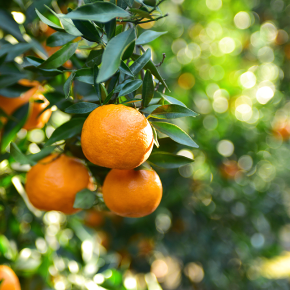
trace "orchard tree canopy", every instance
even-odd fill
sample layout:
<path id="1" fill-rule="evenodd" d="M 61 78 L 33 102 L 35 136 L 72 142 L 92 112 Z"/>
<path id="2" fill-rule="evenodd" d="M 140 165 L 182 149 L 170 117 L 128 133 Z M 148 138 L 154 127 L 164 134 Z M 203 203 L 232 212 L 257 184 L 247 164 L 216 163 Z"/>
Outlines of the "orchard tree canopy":
<path id="1" fill-rule="evenodd" d="M 22 290 L 111 289 L 288 289 L 290 271 L 289 172 L 290 104 L 288 100 L 290 71 L 289 15 L 290 7 L 286 0 L 247 1 L 211 0 L 74 0 L 13 0 L 0 2 L 0 264 L 10 268 L 0 267 L 0 288 L 4 289 L 9 281 L 19 290 L 18 279 Z"/>

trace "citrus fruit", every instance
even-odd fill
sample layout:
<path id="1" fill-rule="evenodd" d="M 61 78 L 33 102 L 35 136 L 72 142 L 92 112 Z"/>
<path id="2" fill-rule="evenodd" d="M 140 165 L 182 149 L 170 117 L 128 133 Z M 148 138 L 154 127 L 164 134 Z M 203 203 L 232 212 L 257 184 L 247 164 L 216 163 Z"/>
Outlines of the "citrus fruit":
<path id="1" fill-rule="evenodd" d="M 31 203 L 38 209 L 46 211 L 52 211 L 50 210 L 60 211 L 66 214 L 72 214 L 80 210 L 73 208 L 73 206 L 77 192 L 89 187 L 91 182 L 89 173 L 86 167 L 79 159 L 67 156 L 63 154 L 60 155 L 56 154 L 51 154 L 34 165 L 27 174 L 26 184 L 25 188 L 26 188 L 27 195 Z"/>
<path id="2" fill-rule="evenodd" d="M 145 117 L 139 112 L 133 108 L 122 105 L 117 105 L 111 104 L 101 106 L 95 109 L 86 120 L 83 127 L 81 137 L 81 143 L 84 154 L 88 160 L 97 165 L 104 167 L 118 169 L 132 169 L 138 166 L 148 159 L 152 150 L 153 144 L 153 134 L 151 126 Z"/>
<path id="3" fill-rule="evenodd" d="M 10 267 L 4 265 L 0 265 L 0 281 L 3 280 L 3 281 L 0 286 L 0 289 L 3 290 L 19 290 L 21 289 L 20 284 L 18 278 L 14 272 Z"/>
<path id="4" fill-rule="evenodd" d="M 48 109 L 41 114 L 40 113 L 50 104 L 47 100 L 43 95 L 39 94 L 34 94 L 33 97 L 33 101 L 31 111 L 27 120 L 23 128 L 27 130 L 31 130 L 36 129 L 43 128 L 44 126 L 48 121 L 51 115 L 51 109 Z M 41 101 L 43 102 L 38 102 L 36 101 Z"/>
<path id="5" fill-rule="evenodd" d="M 108 174 L 104 182 L 103 189 L 103 196 L 106 206 L 113 212 L 124 217 L 141 217 L 151 214 L 158 206 L 162 197 L 162 185 L 159 177 L 155 171 L 151 170 L 123 170 L 113 169 Z"/>
<path id="6" fill-rule="evenodd" d="M 88 226 L 93 228 L 98 227 L 104 224 L 105 220 L 104 218 L 104 214 L 102 212 L 95 210 L 91 209 L 86 212 L 84 219 L 85 224 Z"/>

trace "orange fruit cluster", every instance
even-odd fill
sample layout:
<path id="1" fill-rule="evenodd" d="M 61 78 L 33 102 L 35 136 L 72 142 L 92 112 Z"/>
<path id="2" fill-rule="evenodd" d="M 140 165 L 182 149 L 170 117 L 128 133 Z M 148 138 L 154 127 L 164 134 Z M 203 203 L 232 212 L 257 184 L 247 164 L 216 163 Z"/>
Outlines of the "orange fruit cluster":
<path id="1" fill-rule="evenodd" d="M 89 115 L 84 124 L 81 136 L 81 143 L 84 154 L 90 162 L 103 167 L 112 168 L 104 181 L 103 190 L 103 197 L 107 206 L 113 213 L 125 217 L 141 217 L 151 214 L 158 206 L 162 197 L 162 185 L 159 177 L 156 172 L 151 169 L 138 170 L 134 169 L 147 160 L 152 150 L 153 144 L 153 132 L 147 119 L 138 110 L 122 105 L 104 105 L 97 108 Z M 89 172 L 79 159 L 62 155 L 53 154 L 36 163 L 27 174 L 26 190 L 29 199 L 36 208 L 43 210 L 57 210 L 69 215 L 79 211 L 73 207 L 76 194 L 81 190 L 90 187 L 90 176 Z"/>
<path id="2" fill-rule="evenodd" d="M 51 115 L 51 111 L 52 110 L 48 109 L 42 113 L 41 112 L 50 104 L 41 93 L 43 89 L 38 82 L 31 82 L 27 80 L 22 80 L 18 82 L 24 86 L 32 86 L 32 88 L 27 91 L 20 96 L 15 98 L 11 98 L 0 96 L 0 107 L 7 115 L 11 115 L 18 109 L 25 104 L 29 102 L 31 103 L 29 115 L 23 128 L 27 130 L 31 130 L 36 129 L 43 128 L 48 121 Z M 6 121 L 6 120 L 2 118 L 2 121 Z"/>

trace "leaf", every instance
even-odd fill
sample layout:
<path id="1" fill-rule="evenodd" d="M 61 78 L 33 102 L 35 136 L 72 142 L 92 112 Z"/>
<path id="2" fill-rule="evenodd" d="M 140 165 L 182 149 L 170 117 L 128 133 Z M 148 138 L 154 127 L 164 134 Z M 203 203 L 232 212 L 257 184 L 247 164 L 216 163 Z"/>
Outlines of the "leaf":
<path id="1" fill-rule="evenodd" d="M 36 163 L 28 158 L 27 156 L 23 154 L 16 144 L 12 142 L 10 145 L 10 153 L 14 160 L 22 165 L 26 164 L 35 165 Z"/>
<path id="2" fill-rule="evenodd" d="M 97 83 L 99 83 L 103 82 L 108 79 L 113 75 L 114 75 L 119 68 L 121 62 L 121 58 L 124 51 L 129 44 L 135 40 L 135 30 L 132 28 L 126 31 L 121 33 L 118 35 L 114 37 L 109 41 L 103 54 L 102 60 L 102 64 L 100 69 L 100 73 L 98 74 Z"/>
<path id="3" fill-rule="evenodd" d="M 81 20 L 85 20 L 96 21 L 101 23 L 105 23 L 117 17 L 121 18 L 130 17 L 130 13 L 113 4 L 109 2 L 94 2 L 96 3 L 87 4 L 80 7 L 71 12 L 70 12 L 63 17 L 67 18 Z"/>
<path id="4" fill-rule="evenodd" d="M 149 61 L 151 57 L 151 49 L 147 49 L 147 51 L 142 55 L 135 59 L 133 57 L 134 62 L 130 67 L 131 70 L 134 75 L 137 75 L 144 67 Z"/>
<path id="5" fill-rule="evenodd" d="M 130 82 L 123 86 L 123 87 L 119 93 L 119 96 L 124 96 L 137 90 L 142 84 L 142 80 L 134 80 Z"/>
<path id="6" fill-rule="evenodd" d="M 108 87 L 108 92 L 110 92 L 114 90 L 117 83 L 118 83 L 120 74 L 118 71 L 110 80 Z"/>
<path id="7" fill-rule="evenodd" d="M 66 61 L 70 59 L 75 52 L 76 48 L 77 50 L 78 43 L 69 43 L 62 47 L 62 48 L 52 55 L 39 66 L 38 68 L 43 69 L 50 69 L 57 68 L 64 64 Z"/>
<path id="8" fill-rule="evenodd" d="M 183 106 L 172 104 L 168 105 L 166 105 L 160 106 L 151 113 L 150 117 L 156 118 L 159 119 L 172 119 L 184 117 L 194 117 L 198 115 L 198 114 L 191 110 Z"/>
<path id="9" fill-rule="evenodd" d="M 28 155 L 29 159 L 34 161 L 38 161 L 44 158 L 53 152 L 56 147 L 57 146 L 46 146 L 48 147 L 44 147 L 40 152 L 33 154 Z"/>
<path id="10" fill-rule="evenodd" d="M 82 34 L 84 38 L 92 42 L 102 43 L 102 40 L 96 27 L 92 22 L 88 21 L 77 20 L 73 20 L 73 22 L 76 27 Z"/>
<path id="11" fill-rule="evenodd" d="M 9 53 L 3 53 L 5 54 L 1 55 L 0 60 L 0 66 L 4 63 L 8 54 Z"/>
<path id="12" fill-rule="evenodd" d="M 12 115 L 12 119 L 8 120 L 3 129 L 2 141 L 1 144 L 1 151 L 5 150 L 9 143 L 13 140 L 17 133 L 24 125 L 28 117 L 29 111 L 29 103 L 26 103 L 15 111 Z"/>
<path id="13" fill-rule="evenodd" d="M 25 41 L 20 31 L 19 26 L 10 13 L 7 11 L 0 9 L 0 20 L 1 18 L 0 24 L 0 28 L 14 36 L 14 37 L 20 41 Z"/>
<path id="14" fill-rule="evenodd" d="M 97 197 L 95 192 L 88 189 L 82 189 L 84 190 L 79 191 L 76 195 L 73 207 L 75 208 L 88 209 L 92 207 L 96 203 Z"/>
<path id="15" fill-rule="evenodd" d="M 96 82 L 99 71 L 98 67 L 96 64 L 93 68 L 93 79 L 94 89 L 99 100 L 102 105 L 102 99 L 100 85 Z"/>
<path id="16" fill-rule="evenodd" d="M 185 107 L 186 107 L 186 105 L 180 101 L 174 98 L 161 93 L 162 92 L 157 92 L 159 91 L 155 92 L 162 98 L 171 104 L 174 104 L 179 105 Z"/>
<path id="17" fill-rule="evenodd" d="M 87 68 L 85 69 L 81 69 L 76 72 L 76 74 L 75 79 L 81 82 L 83 82 L 89 84 L 94 85 L 94 80 L 93 69 L 91 68 Z"/>
<path id="18" fill-rule="evenodd" d="M 99 50 L 92 50 L 89 55 L 85 64 L 86 66 L 93 67 L 96 65 L 97 66 L 101 64 L 102 59 L 102 55 L 104 51 L 103 49 Z"/>
<path id="19" fill-rule="evenodd" d="M 164 80 L 161 76 L 158 70 L 155 66 L 153 62 L 150 60 L 149 60 L 144 67 L 145 70 L 150 70 L 151 72 L 164 86 L 166 88 L 169 90 L 167 85 Z M 133 53 L 131 57 L 134 61 L 138 60 L 141 56 Z M 143 53 L 142 57 L 144 55 Z M 134 63 L 133 64 L 134 66 Z"/>
<path id="20" fill-rule="evenodd" d="M 135 41 L 131 43 L 124 52 L 123 57 L 122 55 L 122 59 L 123 61 L 129 59 L 133 53 L 135 48 Z M 122 27 L 122 25 L 119 26 Z"/>
<path id="21" fill-rule="evenodd" d="M 8 55 L 6 59 L 7 62 L 10 61 L 14 60 L 14 58 L 20 55 L 21 55 L 33 47 L 33 43 L 31 42 L 29 43 L 19 43 L 12 45 L 9 47 L 8 48 Z"/>
<path id="22" fill-rule="evenodd" d="M 44 16 L 35 8 L 35 10 L 38 16 L 41 20 L 42 22 L 46 24 L 50 27 L 58 31 L 64 31 L 64 29 L 60 26 L 54 23 L 48 19 Z"/>
<path id="23" fill-rule="evenodd" d="M 157 108 L 161 106 L 160 104 L 156 105 L 151 105 L 148 107 L 141 110 L 139 110 L 145 114 L 149 115 Z"/>
<path id="24" fill-rule="evenodd" d="M 82 35 L 82 34 L 75 26 L 72 20 L 70 19 L 64 18 L 64 15 L 62 14 L 57 14 L 57 17 L 59 17 L 59 19 L 66 32 L 77 37 Z"/>
<path id="25" fill-rule="evenodd" d="M 75 72 L 74 70 L 70 75 L 68 79 L 66 81 L 63 87 L 63 90 L 66 98 L 68 98 L 70 94 L 72 83 L 76 73 Z"/>
<path id="26" fill-rule="evenodd" d="M 92 112 L 92 111 L 98 107 L 100 106 L 98 105 L 93 103 L 85 102 L 81 102 L 74 104 L 66 109 L 65 110 L 66 113 L 75 114 L 84 114 Z"/>
<path id="27" fill-rule="evenodd" d="M 105 23 L 105 29 L 107 36 L 108 40 L 109 40 L 115 36 L 116 28 L 116 20 L 115 18 L 109 21 L 110 22 Z"/>
<path id="28" fill-rule="evenodd" d="M 123 73 L 132 77 L 134 77 L 133 73 L 132 72 L 128 66 L 122 61 L 121 60 L 120 68 L 119 68 L 122 73 L 123 71 Z"/>
<path id="29" fill-rule="evenodd" d="M 150 30 L 148 30 L 144 32 L 137 38 L 136 43 L 136 45 L 143 45 L 148 43 L 156 39 L 160 36 L 167 33 L 168 32 L 158 32 Z"/>
<path id="30" fill-rule="evenodd" d="M 152 125 L 160 132 L 166 135 L 176 142 L 184 145 L 196 148 L 198 148 L 198 146 L 187 133 L 177 126 L 173 124 L 164 122 L 151 122 Z"/>
<path id="31" fill-rule="evenodd" d="M 158 149 L 160 145 L 159 146 L 158 136 L 155 128 L 151 125 L 151 126 L 153 133 L 153 139 L 155 144 Z"/>
<path id="32" fill-rule="evenodd" d="M 142 107 L 146 107 L 148 106 L 150 102 L 153 97 L 154 93 L 154 86 L 152 76 L 153 75 L 149 72 L 151 71 L 146 71 L 146 72 L 143 83 L 142 92 Z"/>
<path id="33" fill-rule="evenodd" d="M 23 78 L 23 75 L 0 75 L 0 88 L 4 88 L 14 84 L 18 82 L 19 80 Z"/>
<path id="34" fill-rule="evenodd" d="M 103 104 L 104 105 L 108 104 L 112 97 L 114 92 L 114 90 L 112 90 L 107 96 L 104 101 Z"/>
<path id="35" fill-rule="evenodd" d="M 31 89 L 33 87 L 25 86 L 21 85 L 16 83 L 10 86 L 0 89 L 0 95 L 3 96 L 10 98 L 16 98 L 20 96 L 24 93 Z"/>
<path id="36" fill-rule="evenodd" d="M 85 120 L 85 118 L 74 118 L 67 122 L 62 125 L 55 130 L 48 141 L 45 144 L 45 146 L 48 146 L 58 141 L 63 140 L 74 137 L 75 136 L 81 133 L 82 127 Z"/>
<path id="37" fill-rule="evenodd" d="M 134 0 L 124 0 L 122 1 L 126 2 L 129 7 L 132 7 L 134 3 Z"/>
<path id="38" fill-rule="evenodd" d="M 52 47 L 62 46 L 67 43 L 75 39 L 76 37 L 76 36 L 68 34 L 69 33 L 61 32 L 57 32 L 53 34 L 46 40 L 46 45 Z"/>
<path id="39" fill-rule="evenodd" d="M 148 162 L 153 165 L 155 165 L 162 168 L 169 169 L 179 168 L 180 167 L 189 164 L 193 162 L 193 160 L 186 157 L 165 152 L 153 152 L 147 161 Z"/>
<path id="40" fill-rule="evenodd" d="M 134 13 L 136 15 L 138 15 L 142 17 L 143 18 L 153 19 L 153 18 L 148 11 L 147 11 L 140 9 L 135 8 L 131 8 L 130 11 Z"/>

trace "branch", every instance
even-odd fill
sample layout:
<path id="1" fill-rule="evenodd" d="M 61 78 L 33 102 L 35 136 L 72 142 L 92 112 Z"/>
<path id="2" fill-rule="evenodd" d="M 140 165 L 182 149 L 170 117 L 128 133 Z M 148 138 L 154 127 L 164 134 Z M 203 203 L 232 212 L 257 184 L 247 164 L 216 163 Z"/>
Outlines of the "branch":
<path id="1" fill-rule="evenodd" d="M 166 54 L 165 53 L 161 54 L 163 55 L 163 58 L 161 62 L 155 65 L 155 67 L 158 67 L 162 65 L 166 57 Z"/>

